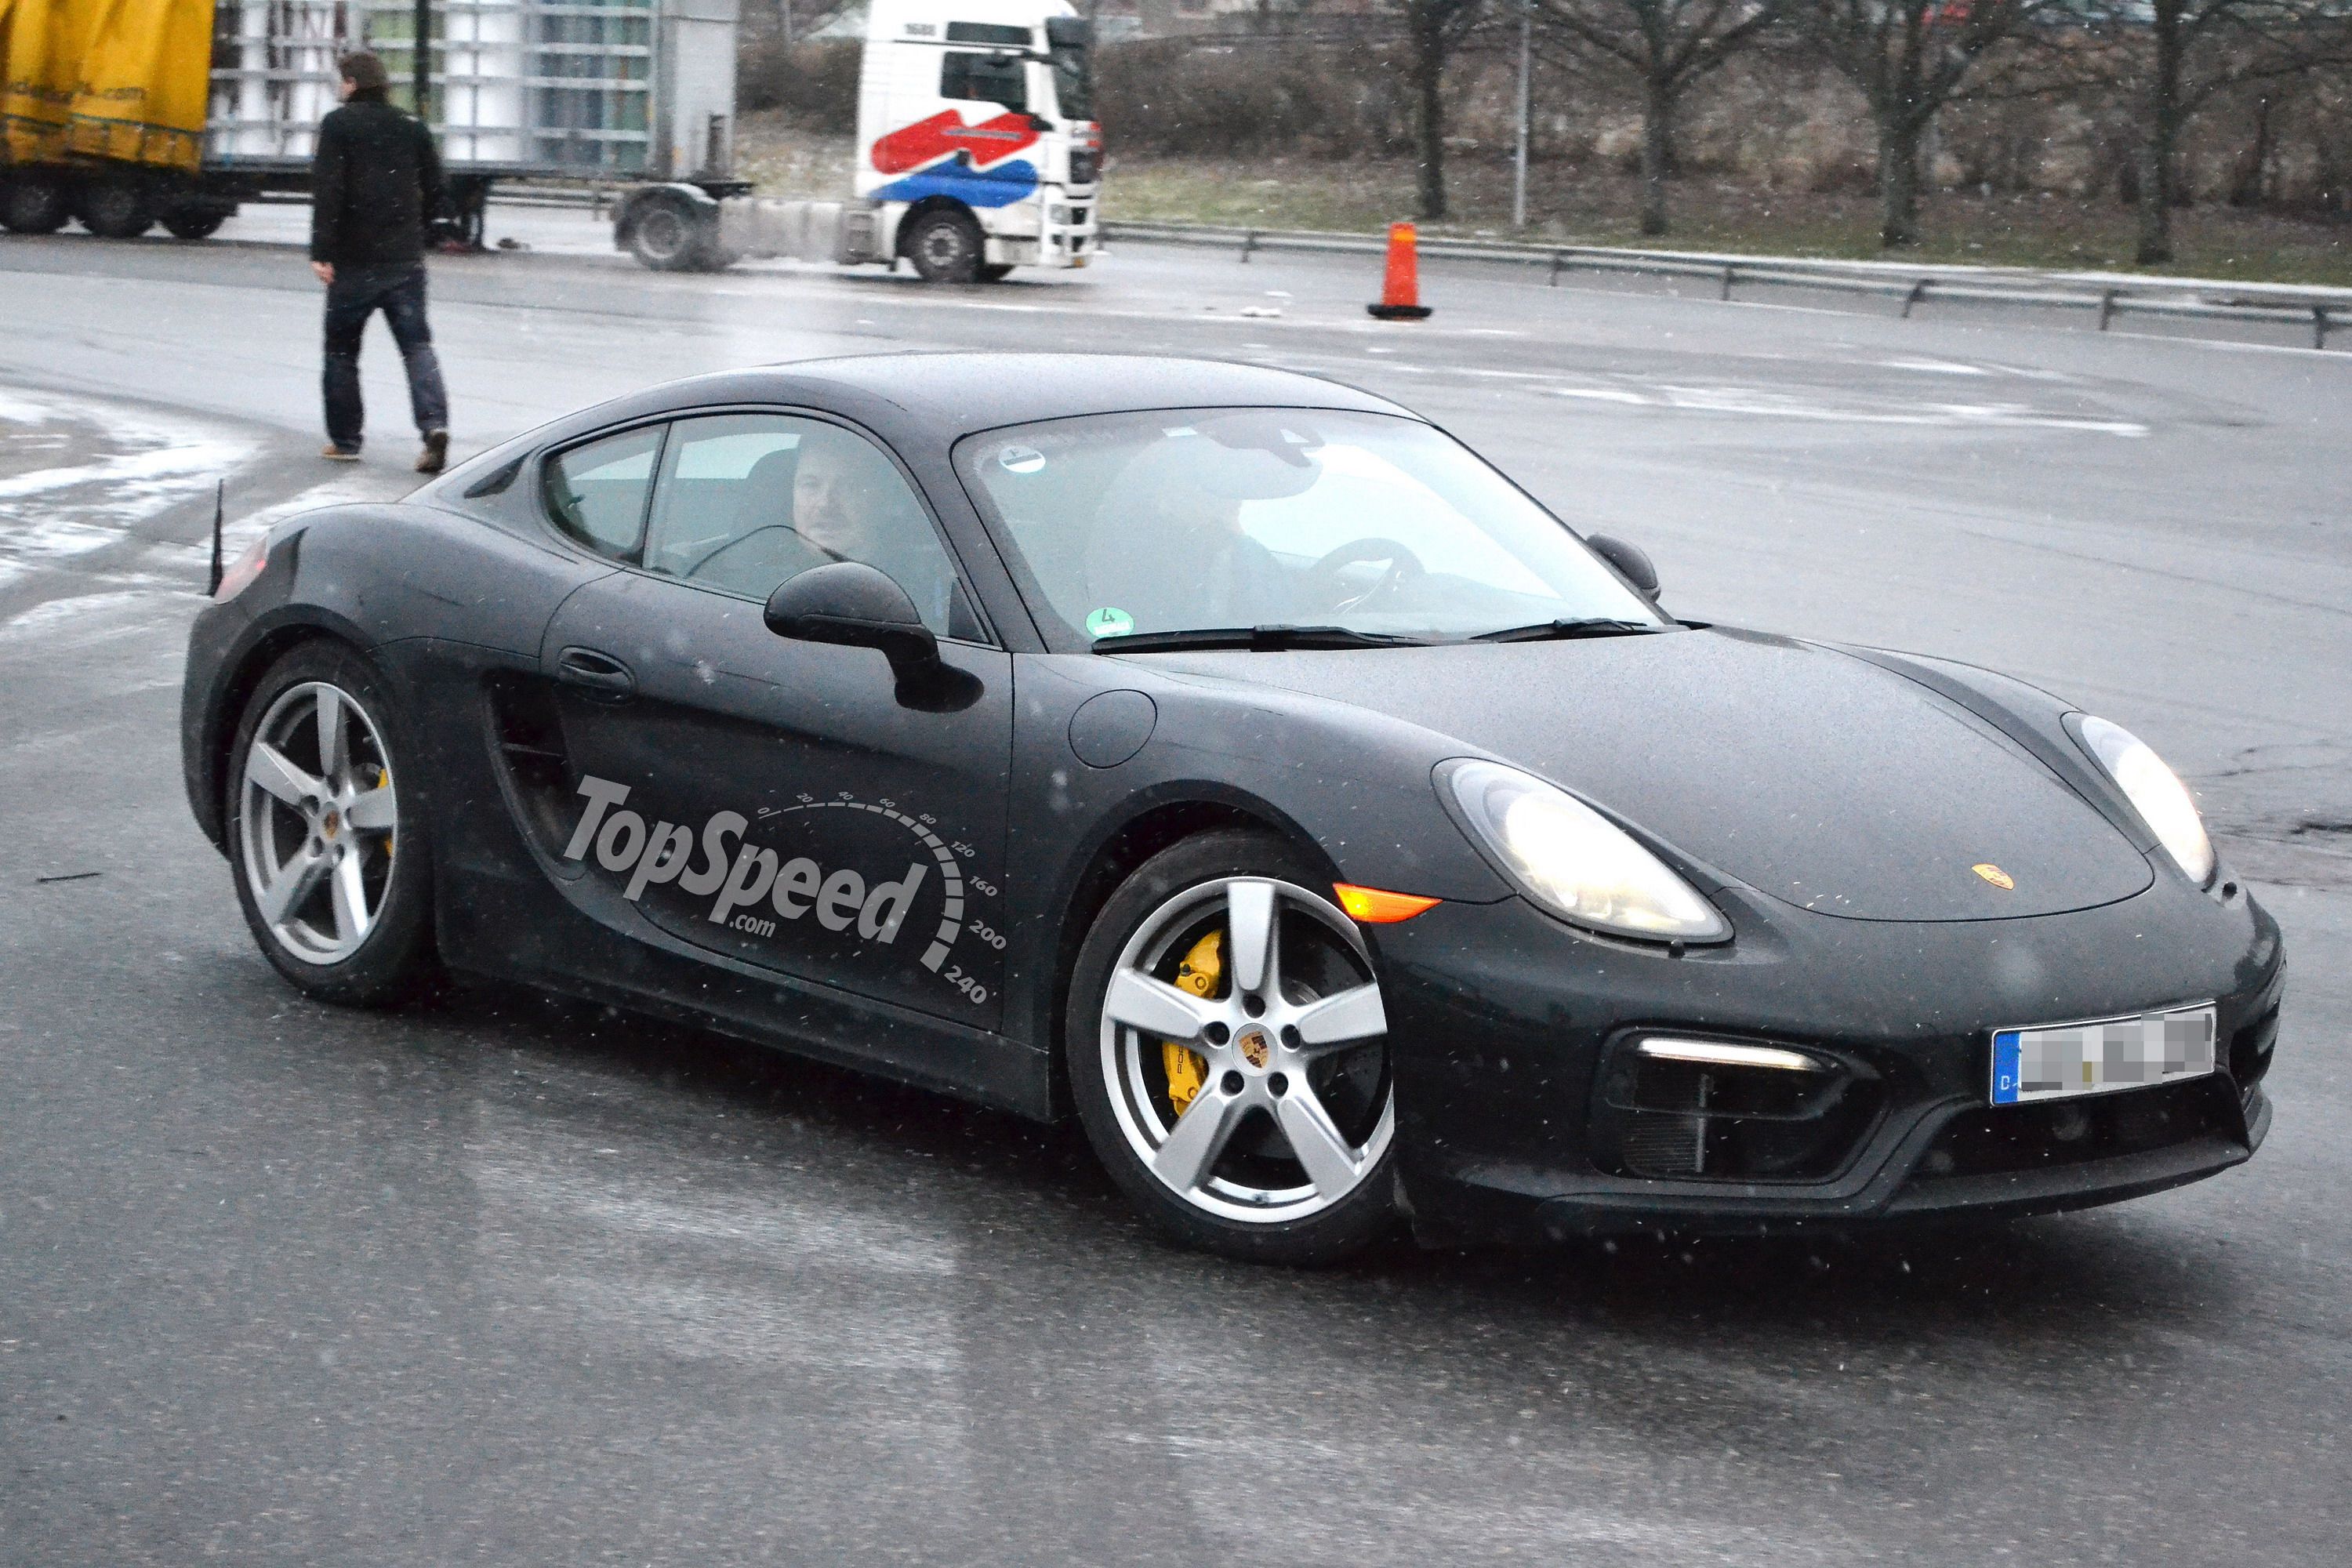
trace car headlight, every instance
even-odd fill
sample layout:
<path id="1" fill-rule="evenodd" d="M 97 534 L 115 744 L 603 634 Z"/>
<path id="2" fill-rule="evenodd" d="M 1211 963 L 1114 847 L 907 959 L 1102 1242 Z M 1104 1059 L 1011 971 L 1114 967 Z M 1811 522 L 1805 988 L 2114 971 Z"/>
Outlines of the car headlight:
<path id="1" fill-rule="evenodd" d="M 1467 828 L 1524 894 L 1538 906 L 1571 922 L 1614 933 L 1656 941 L 1707 942 L 1729 936 L 1729 926 L 1711 904 L 1630 836 L 1583 802 L 1534 777 L 1497 763 L 1470 760 L 1452 763 L 1441 771 L 1438 785 Z"/>
<path id="2" fill-rule="evenodd" d="M 2150 747 L 2117 724 L 2088 714 L 2075 714 L 2069 721 L 2077 740 L 2115 783 L 2152 833 L 2193 882 L 2201 887 L 2210 881 L 2215 868 L 2215 856 L 2194 800 L 2185 784 Z"/>

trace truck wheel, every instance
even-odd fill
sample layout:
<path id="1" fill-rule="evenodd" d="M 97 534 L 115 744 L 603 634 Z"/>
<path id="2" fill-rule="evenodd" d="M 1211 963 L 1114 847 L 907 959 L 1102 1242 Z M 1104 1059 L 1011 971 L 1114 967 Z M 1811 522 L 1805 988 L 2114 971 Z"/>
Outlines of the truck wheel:
<path id="1" fill-rule="evenodd" d="M 984 264 L 977 268 L 978 281 L 988 283 L 999 282 L 1010 275 L 1013 268 L 1012 264 Z"/>
<path id="2" fill-rule="evenodd" d="M 144 186 L 130 180 L 101 180 L 84 184 L 78 197 L 76 215 L 88 231 L 102 237 L 123 239 L 140 237 L 154 225 L 158 215 L 155 202 Z"/>
<path id="3" fill-rule="evenodd" d="M 919 275 L 928 281 L 964 284 L 975 281 L 982 266 L 984 240 L 978 225 L 968 214 L 958 211 L 940 209 L 924 214 L 914 222 L 904 239 L 904 247 Z"/>
<path id="4" fill-rule="evenodd" d="M 64 226 L 69 216 L 68 205 L 61 186 L 47 179 L 26 175 L 0 184 L 0 226 L 16 234 L 43 235 L 54 233 Z"/>
<path id="5" fill-rule="evenodd" d="M 230 214 L 216 208 L 185 207 L 165 211 L 161 220 L 169 233 L 182 240 L 201 240 L 211 237 L 224 225 Z"/>
<path id="6" fill-rule="evenodd" d="M 716 247 L 715 227 L 683 202 L 659 197 L 644 202 L 628 231 L 628 247 L 641 264 L 654 270 L 689 271 L 713 269 Z"/>

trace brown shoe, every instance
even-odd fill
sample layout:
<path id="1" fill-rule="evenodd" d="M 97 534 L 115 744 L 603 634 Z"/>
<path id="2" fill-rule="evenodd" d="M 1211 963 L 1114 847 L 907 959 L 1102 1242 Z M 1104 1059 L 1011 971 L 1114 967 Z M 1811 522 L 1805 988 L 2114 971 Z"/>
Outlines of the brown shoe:
<path id="1" fill-rule="evenodd" d="M 325 459 L 341 462 L 358 462 L 362 457 L 358 447 L 345 447 L 331 443 L 321 449 L 320 456 Z"/>
<path id="2" fill-rule="evenodd" d="M 433 430 L 425 434 L 423 449 L 415 465 L 415 471 L 425 474 L 438 474 L 446 467 L 449 433 L 446 430 Z"/>

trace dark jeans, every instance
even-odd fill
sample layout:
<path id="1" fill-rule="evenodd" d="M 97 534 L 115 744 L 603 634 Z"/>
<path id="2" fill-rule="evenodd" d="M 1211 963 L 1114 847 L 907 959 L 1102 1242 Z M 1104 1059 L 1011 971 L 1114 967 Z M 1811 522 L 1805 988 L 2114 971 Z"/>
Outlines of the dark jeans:
<path id="1" fill-rule="evenodd" d="M 420 262 L 371 266 L 338 266 L 325 301 L 323 388 L 328 435 L 336 447 L 356 450 L 361 445 L 364 415 L 358 363 L 364 329 L 371 315 L 381 309 L 404 361 L 415 418 L 420 434 L 447 427 L 446 397 L 425 314 L 425 269 Z"/>

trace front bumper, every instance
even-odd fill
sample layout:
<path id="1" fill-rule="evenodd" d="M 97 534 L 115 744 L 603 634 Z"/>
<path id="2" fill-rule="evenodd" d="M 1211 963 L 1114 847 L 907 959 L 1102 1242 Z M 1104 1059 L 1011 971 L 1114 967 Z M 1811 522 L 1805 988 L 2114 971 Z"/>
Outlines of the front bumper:
<path id="1" fill-rule="evenodd" d="M 986 237 L 984 258 L 992 264 L 1067 268 L 1087 266 L 1099 251 L 1099 203 L 1095 192 L 1069 192 L 1049 188 L 1035 208 L 1037 230 L 1034 235 L 996 231 Z"/>
<path id="2" fill-rule="evenodd" d="M 1487 905 L 1450 904 L 1370 933 L 1384 971 L 1397 1090 L 1400 1173 L 1417 1234 L 1433 1244 L 1535 1242 L 1640 1229 L 1719 1233 L 1854 1227 L 1946 1215 L 2015 1215 L 2097 1205 L 2199 1180 L 2247 1160 L 2267 1132 L 2271 1109 L 2259 1086 L 2275 1035 L 2284 968 L 2277 925 L 2242 892 L 2218 899 L 2161 876 L 2147 893 L 2105 908 L 2027 920 L 1919 924 L 1838 920 L 1733 894 L 1734 943 L 1677 956 L 1577 933 L 1516 899 Z M 1603 1089 L 1629 1038 L 1654 1030 L 1800 1047 L 1852 1063 L 1872 1091 L 1831 1158 L 1770 1179 L 1645 1173 L 1625 1157 L 1624 1113 Z M 2207 1078 L 2021 1108 L 1990 1104 L 1991 1033 L 1998 1027 L 2125 1014 L 2210 997 L 2219 1007 L 2218 1070 Z"/>

